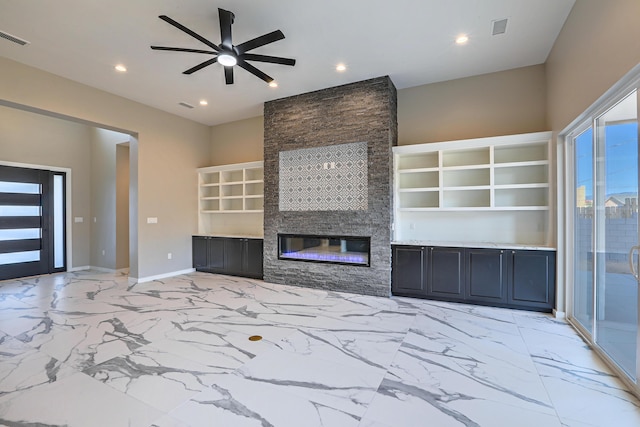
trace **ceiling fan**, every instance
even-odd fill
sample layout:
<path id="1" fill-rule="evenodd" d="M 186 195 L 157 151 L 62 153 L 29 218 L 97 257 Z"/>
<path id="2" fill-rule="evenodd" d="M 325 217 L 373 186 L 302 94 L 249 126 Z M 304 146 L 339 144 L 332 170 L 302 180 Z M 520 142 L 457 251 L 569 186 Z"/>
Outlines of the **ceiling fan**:
<path id="1" fill-rule="evenodd" d="M 234 83 L 233 67 L 237 65 L 268 83 L 274 82 L 273 78 L 247 62 L 252 61 L 295 66 L 295 59 L 248 53 L 249 51 L 285 38 L 284 34 L 279 30 L 268 33 L 237 45 L 233 45 L 231 29 L 235 16 L 232 12 L 219 8 L 219 15 L 221 38 L 221 43 L 217 45 L 181 24 L 165 15 L 160 15 L 159 18 L 198 40 L 214 50 L 204 50 L 174 47 L 158 46 L 149 46 L 154 50 L 185 52 L 209 55 L 215 56 L 183 72 L 188 75 L 193 73 L 217 62 L 224 66 L 225 80 L 227 86 Z"/>

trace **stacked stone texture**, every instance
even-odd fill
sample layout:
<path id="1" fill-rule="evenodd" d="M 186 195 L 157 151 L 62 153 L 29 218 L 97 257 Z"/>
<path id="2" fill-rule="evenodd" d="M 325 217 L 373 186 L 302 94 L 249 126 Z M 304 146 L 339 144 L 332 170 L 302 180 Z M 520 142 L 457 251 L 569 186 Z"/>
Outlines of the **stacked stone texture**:
<path id="1" fill-rule="evenodd" d="M 395 87 L 387 76 L 267 102 L 264 107 L 264 166 L 265 172 L 264 195 L 264 279 L 269 282 L 370 295 L 389 296 L 391 281 L 391 250 L 390 246 L 392 217 L 392 146 L 397 145 L 397 95 Z M 368 142 L 368 209 L 356 211 L 279 211 L 279 151 L 336 145 L 354 142 Z M 278 260 L 277 233 L 347 236 L 371 236 L 371 254 L 370 267 Z"/>

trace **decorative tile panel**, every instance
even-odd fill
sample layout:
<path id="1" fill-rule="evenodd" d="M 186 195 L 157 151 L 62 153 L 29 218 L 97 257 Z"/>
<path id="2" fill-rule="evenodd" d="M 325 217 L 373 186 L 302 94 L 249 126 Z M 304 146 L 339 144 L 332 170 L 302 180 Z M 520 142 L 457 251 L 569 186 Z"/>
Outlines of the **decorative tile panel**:
<path id="1" fill-rule="evenodd" d="M 343 211 L 368 210 L 368 175 L 367 142 L 362 142 L 284 151 L 279 152 L 279 211 Z"/>

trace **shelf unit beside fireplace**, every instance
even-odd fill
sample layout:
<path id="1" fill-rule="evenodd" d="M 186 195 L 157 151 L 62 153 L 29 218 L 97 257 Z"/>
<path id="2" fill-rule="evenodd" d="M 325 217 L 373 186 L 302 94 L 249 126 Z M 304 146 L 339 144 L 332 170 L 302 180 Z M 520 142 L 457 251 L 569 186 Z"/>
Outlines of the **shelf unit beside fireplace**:
<path id="1" fill-rule="evenodd" d="M 218 234 L 261 235 L 262 229 L 264 198 L 264 170 L 262 161 L 207 167 L 198 169 L 198 194 L 199 234 Z"/>
<path id="2" fill-rule="evenodd" d="M 475 242 L 495 242 L 546 246 L 552 242 L 551 218 L 553 207 L 550 168 L 550 132 L 528 134 L 394 147 L 395 184 L 396 240 L 404 241 L 411 239 L 447 241 L 464 243 Z"/>

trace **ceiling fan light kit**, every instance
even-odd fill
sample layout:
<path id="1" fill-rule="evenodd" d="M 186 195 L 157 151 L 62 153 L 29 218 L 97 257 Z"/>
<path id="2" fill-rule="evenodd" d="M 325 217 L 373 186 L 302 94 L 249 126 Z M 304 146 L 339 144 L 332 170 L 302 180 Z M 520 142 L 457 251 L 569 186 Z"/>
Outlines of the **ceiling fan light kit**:
<path id="1" fill-rule="evenodd" d="M 274 82 L 273 78 L 246 61 L 252 61 L 293 66 L 295 65 L 295 59 L 248 53 L 249 51 L 285 38 L 284 34 L 279 30 L 268 33 L 237 45 L 233 45 L 231 28 L 235 18 L 232 12 L 218 8 L 219 15 L 221 38 L 221 43 L 217 45 L 195 32 L 165 15 L 160 15 L 159 18 L 189 35 L 207 46 L 213 50 L 205 50 L 163 46 L 149 46 L 154 50 L 184 52 L 208 55 L 213 55 L 213 57 L 183 72 L 188 75 L 193 73 L 217 62 L 224 66 L 225 81 L 227 85 L 234 84 L 234 76 L 233 67 L 237 65 L 252 74 L 268 83 Z"/>

